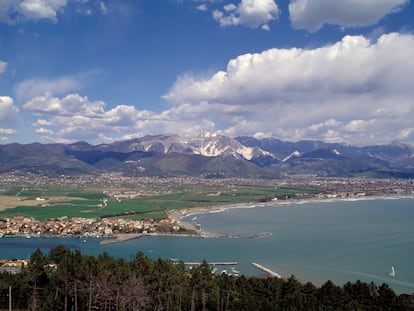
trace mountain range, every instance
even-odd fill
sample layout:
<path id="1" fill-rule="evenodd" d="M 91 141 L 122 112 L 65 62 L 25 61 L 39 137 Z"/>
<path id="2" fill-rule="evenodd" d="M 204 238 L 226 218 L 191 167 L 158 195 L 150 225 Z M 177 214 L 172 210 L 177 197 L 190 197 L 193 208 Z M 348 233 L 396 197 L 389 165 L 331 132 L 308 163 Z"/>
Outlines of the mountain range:
<path id="1" fill-rule="evenodd" d="M 105 172 L 117 172 L 125 175 L 142 176 L 169 176 L 188 175 L 209 178 L 232 177 L 249 177 L 272 178 L 296 174 L 315 174 L 321 176 L 334 176 L 353 177 L 357 176 L 374 177 L 391 177 L 410 178 L 414 177 L 414 148 L 408 145 L 395 142 L 387 145 L 366 146 L 360 147 L 337 143 L 329 143 L 311 140 L 294 142 L 283 141 L 275 138 L 259 139 L 245 136 L 233 138 L 205 132 L 193 138 L 182 138 L 175 135 L 167 136 L 163 135 L 149 136 L 107 144 L 93 145 L 83 142 L 68 144 L 42 144 L 38 143 L 26 144 L 10 144 L 0 145 L 0 173 L 23 171 L 50 176 L 63 175 L 95 174 Z"/>

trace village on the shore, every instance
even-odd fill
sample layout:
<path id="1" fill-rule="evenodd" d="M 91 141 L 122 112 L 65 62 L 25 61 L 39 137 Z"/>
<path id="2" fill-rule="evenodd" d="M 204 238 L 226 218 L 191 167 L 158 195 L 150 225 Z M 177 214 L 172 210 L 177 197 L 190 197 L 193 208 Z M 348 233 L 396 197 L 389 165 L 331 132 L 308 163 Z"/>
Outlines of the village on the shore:
<path id="1" fill-rule="evenodd" d="M 175 219 L 168 218 L 159 220 L 135 220 L 124 218 L 89 218 L 75 217 L 69 218 L 65 216 L 57 218 L 50 219 L 46 221 L 36 221 L 31 218 L 23 216 L 13 216 L 0 218 L 0 237 L 23 236 L 29 238 L 35 236 L 83 237 L 109 237 L 120 234 L 150 234 L 155 232 L 172 233 L 188 232 L 188 230 L 180 226 Z"/>

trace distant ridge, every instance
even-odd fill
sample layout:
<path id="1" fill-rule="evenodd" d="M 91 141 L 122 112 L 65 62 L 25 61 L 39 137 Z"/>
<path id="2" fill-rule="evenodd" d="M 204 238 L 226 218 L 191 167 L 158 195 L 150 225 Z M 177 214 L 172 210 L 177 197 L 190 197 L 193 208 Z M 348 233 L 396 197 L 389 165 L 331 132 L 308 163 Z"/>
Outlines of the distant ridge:
<path id="1" fill-rule="evenodd" d="M 357 147 L 343 144 L 312 141 L 286 142 L 275 138 L 259 139 L 245 136 L 233 138 L 215 133 L 204 132 L 195 137 L 185 139 L 175 135 L 156 135 L 106 144 L 94 145 L 84 142 L 78 142 L 70 144 L 12 144 L 0 145 L 0 173 L 19 171 L 46 175 L 67 174 L 86 174 L 108 172 L 116 172 L 127 175 L 146 176 L 168 176 L 187 175 L 211 178 L 232 177 L 230 176 L 273 178 L 293 174 L 313 174 L 321 176 L 350 176 L 414 178 L 414 150 L 411 146 L 394 142 L 388 145 Z"/>

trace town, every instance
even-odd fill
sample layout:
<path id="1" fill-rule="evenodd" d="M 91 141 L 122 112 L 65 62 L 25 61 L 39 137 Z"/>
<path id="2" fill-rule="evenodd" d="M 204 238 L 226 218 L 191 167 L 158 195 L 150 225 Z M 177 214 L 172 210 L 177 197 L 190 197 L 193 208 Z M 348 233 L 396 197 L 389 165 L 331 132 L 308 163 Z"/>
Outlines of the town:
<path id="1" fill-rule="evenodd" d="M 189 187 L 209 187 L 214 188 L 244 186 L 263 186 L 279 188 L 297 188 L 318 190 L 322 193 L 337 196 L 347 196 L 357 193 L 365 193 L 369 195 L 411 195 L 414 191 L 414 179 L 390 178 L 350 177 L 327 177 L 314 174 L 307 174 L 285 175 L 277 179 L 265 179 L 234 177 L 222 178 L 207 178 L 188 176 L 161 177 L 155 176 L 130 176 L 119 173 L 111 173 L 76 175 L 72 176 L 68 175 L 52 176 L 36 174 L 18 170 L 0 174 L 0 193 L 9 187 L 26 186 L 53 186 L 70 187 L 84 189 L 106 189 L 108 193 L 115 192 L 120 189 L 129 189 L 131 193 L 141 196 L 162 195 L 173 192 L 178 186 L 182 188 Z"/>
<path id="2" fill-rule="evenodd" d="M 46 221 L 39 221 L 23 216 L 18 215 L 11 217 L 6 217 L 0 218 L 0 237 L 23 236 L 29 238 L 33 236 L 48 236 L 71 237 L 109 237 L 120 234 L 137 234 L 147 235 L 155 232 L 162 233 L 188 233 L 189 231 L 179 225 L 174 219 L 148 220 L 135 220 L 124 218 L 104 218 L 100 219 L 76 217 L 69 218 L 66 216 L 57 218 L 53 218 Z"/>

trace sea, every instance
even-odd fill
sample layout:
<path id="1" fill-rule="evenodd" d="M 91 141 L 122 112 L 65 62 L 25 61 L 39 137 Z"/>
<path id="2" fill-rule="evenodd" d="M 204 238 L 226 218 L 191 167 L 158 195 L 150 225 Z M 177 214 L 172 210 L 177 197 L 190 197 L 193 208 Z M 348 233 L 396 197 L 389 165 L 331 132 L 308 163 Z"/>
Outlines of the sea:
<path id="1" fill-rule="evenodd" d="M 140 252 L 152 258 L 163 258 L 188 262 L 234 262 L 230 265 L 217 266 L 217 273 L 223 272 L 248 275 L 265 276 L 267 274 L 251 264 L 257 263 L 285 277 L 295 276 L 301 282 L 311 282 L 319 286 L 330 280 L 338 285 L 359 280 L 378 284 L 387 283 L 397 293 L 414 294 L 414 197 L 368 197 L 357 199 L 344 199 L 276 202 L 271 204 L 232 206 L 205 213 L 187 215 L 182 219 L 198 226 L 203 230 L 228 235 L 220 238 L 163 236 L 152 236 L 129 240 L 120 243 L 101 245 L 102 238 L 46 238 L 38 237 L 0 238 L 0 258 L 28 258 L 37 249 L 47 252 L 53 247 L 61 244 L 73 249 L 79 249 L 83 254 L 98 255 L 105 252 L 117 258 L 122 257 L 128 259 Z M 390 275 L 393 266 L 396 275 Z"/>

